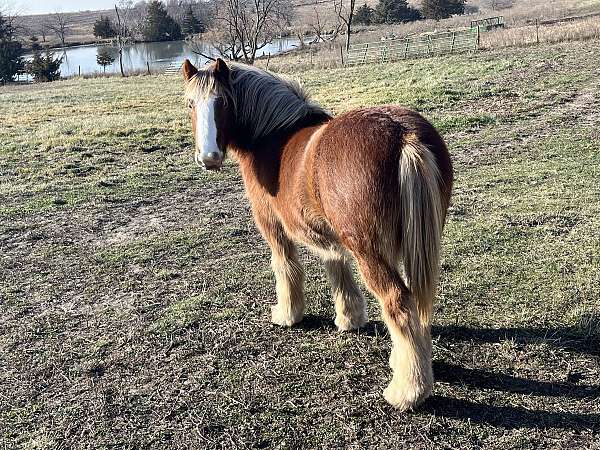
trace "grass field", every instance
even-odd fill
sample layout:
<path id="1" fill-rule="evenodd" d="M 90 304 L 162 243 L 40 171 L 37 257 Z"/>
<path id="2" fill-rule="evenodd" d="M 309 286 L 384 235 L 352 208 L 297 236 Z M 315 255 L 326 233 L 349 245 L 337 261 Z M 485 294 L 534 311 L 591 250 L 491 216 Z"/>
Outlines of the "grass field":
<path id="1" fill-rule="evenodd" d="M 0 88 L 0 448 L 405 448 L 600 449 L 600 97 L 599 40 L 352 68 L 295 73 L 320 102 L 336 113 L 358 106 L 398 102 L 420 110 L 435 123 L 446 138 L 455 162 L 456 186 L 444 240 L 443 273 L 434 323 L 434 396 L 414 413 L 398 414 L 380 396 L 389 379 L 389 340 L 373 298 L 369 297 L 371 323 L 358 333 L 340 334 L 335 330 L 329 289 L 320 263 L 306 251 L 308 314 L 301 326 L 286 330 L 268 323 L 275 294 L 268 251 L 253 224 L 236 165 L 229 163 L 218 174 L 202 172 L 191 161 L 192 140 L 179 78 L 161 76 L 60 81 L 52 84 Z"/>

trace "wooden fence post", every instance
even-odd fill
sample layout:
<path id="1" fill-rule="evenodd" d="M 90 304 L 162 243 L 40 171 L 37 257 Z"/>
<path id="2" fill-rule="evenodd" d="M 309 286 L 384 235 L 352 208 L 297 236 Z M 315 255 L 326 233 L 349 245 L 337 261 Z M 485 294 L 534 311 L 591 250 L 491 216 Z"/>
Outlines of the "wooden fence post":
<path id="1" fill-rule="evenodd" d="M 407 59 L 408 52 L 409 46 L 409 39 L 410 38 L 406 37 L 406 42 L 404 55 L 404 59 Z"/>
<path id="2" fill-rule="evenodd" d="M 150 69 L 149 63 L 147 60 L 147 74 L 149 75 L 151 74 Z"/>
<path id="3" fill-rule="evenodd" d="M 539 44 L 539 19 L 536 19 L 536 43 Z"/>
<path id="4" fill-rule="evenodd" d="M 365 64 L 366 62 L 367 53 L 369 44 L 368 43 L 365 45 L 365 49 L 363 55 L 363 59 L 362 63 Z"/>
<path id="5" fill-rule="evenodd" d="M 343 51 L 343 47 L 344 46 L 340 45 L 340 51 L 341 61 L 341 65 L 344 66 L 344 60 Z M 349 52 L 349 49 L 348 50 Z"/>
<path id="6" fill-rule="evenodd" d="M 455 30 L 452 34 L 452 38 L 451 47 L 450 53 L 453 53 L 454 49 L 456 34 Z"/>
<path id="7" fill-rule="evenodd" d="M 270 61 L 271 53 L 269 52 L 268 54 L 265 70 L 268 70 L 269 63 Z"/>
<path id="8" fill-rule="evenodd" d="M 480 28 L 478 25 L 477 30 L 477 34 L 476 45 L 476 49 L 479 49 L 480 47 Z"/>
<path id="9" fill-rule="evenodd" d="M 78 74 L 80 78 L 81 76 L 81 67 L 79 64 L 78 69 Z"/>

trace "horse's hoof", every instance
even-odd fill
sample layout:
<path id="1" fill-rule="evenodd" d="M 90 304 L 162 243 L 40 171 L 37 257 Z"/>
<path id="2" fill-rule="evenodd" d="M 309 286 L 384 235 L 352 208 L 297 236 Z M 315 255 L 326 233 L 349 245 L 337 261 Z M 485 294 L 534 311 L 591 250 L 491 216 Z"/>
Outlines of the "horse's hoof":
<path id="1" fill-rule="evenodd" d="M 363 312 L 355 317 L 348 317 L 337 314 L 334 322 L 337 327 L 339 331 L 344 332 L 356 330 L 362 327 L 367 324 L 368 320 L 367 314 L 363 310 Z"/>
<path id="2" fill-rule="evenodd" d="M 285 327 L 290 327 L 300 322 L 303 318 L 303 311 L 297 312 L 286 311 L 282 312 L 281 308 L 277 305 L 273 305 L 271 308 L 272 317 L 271 320 L 274 324 Z"/>
<path id="3" fill-rule="evenodd" d="M 400 383 L 392 381 L 388 387 L 384 390 L 383 395 L 386 401 L 395 408 L 402 412 L 405 411 L 412 410 L 418 406 L 427 398 L 431 395 L 432 386 L 425 384 L 420 384 L 412 385 L 408 384 L 400 385 Z"/>

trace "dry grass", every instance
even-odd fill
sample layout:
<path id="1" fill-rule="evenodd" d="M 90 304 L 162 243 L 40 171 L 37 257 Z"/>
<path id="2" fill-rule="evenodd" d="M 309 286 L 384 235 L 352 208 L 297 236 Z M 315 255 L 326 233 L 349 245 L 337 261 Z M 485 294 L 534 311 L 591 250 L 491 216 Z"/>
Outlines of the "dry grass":
<path id="1" fill-rule="evenodd" d="M 513 27 L 482 33 L 481 43 L 483 48 L 515 47 L 535 44 L 539 38 L 539 43 L 550 42 L 548 43 L 592 39 L 600 37 L 600 17 L 591 17 L 583 19 L 561 23 L 545 25 L 540 25 L 539 28 L 534 25 Z"/>
<path id="2" fill-rule="evenodd" d="M 478 14 L 455 17 L 440 21 L 426 20 L 397 25 L 355 26 L 355 33 L 352 37 L 352 43 L 377 42 L 383 38 L 400 37 L 427 32 L 437 32 L 470 27 L 470 20 L 499 15 L 504 15 L 507 24 L 506 28 L 481 33 L 481 48 L 485 49 L 528 46 L 537 42 L 538 38 L 540 43 L 552 43 L 600 38 L 600 16 L 587 17 L 551 24 L 541 24 L 536 31 L 535 19 L 546 20 L 566 18 L 579 14 L 584 15 L 600 11 L 600 0 L 564 0 L 556 2 L 546 2 L 535 0 L 530 2 L 517 2 L 513 8 L 499 11 L 492 11 L 483 7 Z M 304 49 L 272 58 L 269 63 L 269 68 L 275 71 L 303 70 L 312 68 L 319 69 L 328 69 L 342 66 L 342 57 L 340 52 L 345 36 L 340 36 L 336 41 L 312 45 Z M 265 68 L 266 61 L 262 60 L 256 64 Z M 477 7 L 481 2 L 468 2 Z"/>
<path id="3" fill-rule="evenodd" d="M 339 334 L 334 327 L 331 295 L 321 264 L 306 251 L 300 254 L 307 271 L 308 314 L 301 326 L 286 330 L 269 324 L 269 306 L 276 296 L 267 247 L 254 226 L 237 167 L 229 162 L 220 173 L 202 172 L 191 161 L 193 138 L 183 100 L 182 79 L 170 76 L 92 79 L 0 88 L 0 437 L 0 448 L 47 449 L 247 449 L 252 448 L 287 449 L 600 449 L 600 234 L 600 158 L 598 66 L 591 54 L 600 53 L 600 41 L 593 40 L 399 62 L 394 64 L 296 72 L 317 101 L 338 114 L 356 106 L 396 103 L 415 108 L 430 118 L 446 138 L 455 163 L 456 185 L 444 235 L 442 277 L 433 327 L 435 395 L 414 413 L 400 414 L 384 403 L 380 393 L 389 381 L 389 339 L 375 301 L 368 296 L 371 324 L 357 333 Z"/>

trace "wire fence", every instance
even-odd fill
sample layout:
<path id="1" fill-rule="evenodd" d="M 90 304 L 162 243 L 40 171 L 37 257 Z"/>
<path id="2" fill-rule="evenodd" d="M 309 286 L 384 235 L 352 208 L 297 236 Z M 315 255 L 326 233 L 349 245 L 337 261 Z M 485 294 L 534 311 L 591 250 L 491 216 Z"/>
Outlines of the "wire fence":
<path id="1" fill-rule="evenodd" d="M 479 26 L 469 29 L 427 34 L 416 36 L 411 36 L 401 39 L 391 39 L 370 43 L 352 44 L 346 55 L 346 65 L 350 66 L 371 63 L 383 63 L 407 59 L 442 55 L 463 52 L 472 52 L 477 50 L 479 45 Z"/>

